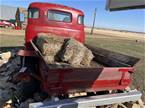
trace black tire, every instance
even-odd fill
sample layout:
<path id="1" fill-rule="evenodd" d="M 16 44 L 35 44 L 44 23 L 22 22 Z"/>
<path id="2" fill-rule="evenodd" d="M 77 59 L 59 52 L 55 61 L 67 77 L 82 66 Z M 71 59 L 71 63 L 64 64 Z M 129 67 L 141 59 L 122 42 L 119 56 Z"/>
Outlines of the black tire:
<path id="1" fill-rule="evenodd" d="M 38 81 L 37 81 L 33 79 L 29 82 L 22 82 L 18 83 L 16 90 L 14 93 L 14 94 L 16 98 L 17 99 L 18 99 L 20 103 L 24 101 L 29 98 L 33 98 L 34 93 L 38 91 L 39 89 L 39 85 Z M 14 101 L 17 102 L 17 100 Z"/>

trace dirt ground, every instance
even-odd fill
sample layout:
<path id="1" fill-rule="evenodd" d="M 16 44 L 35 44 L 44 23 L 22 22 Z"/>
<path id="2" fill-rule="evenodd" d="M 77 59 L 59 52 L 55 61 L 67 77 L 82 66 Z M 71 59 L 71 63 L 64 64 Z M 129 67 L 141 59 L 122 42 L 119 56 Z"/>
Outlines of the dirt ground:
<path id="1" fill-rule="evenodd" d="M 86 29 L 86 43 L 99 47 L 107 49 L 124 54 L 140 58 L 140 60 L 135 66 L 136 71 L 133 75 L 133 87 L 134 87 L 140 90 L 145 94 L 145 38 L 145 34 L 141 33 L 136 33 L 119 31 L 107 30 L 99 29 L 95 29 L 94 34 L 92 35 L 90 35 L 90 29 Z M 24 44 L 24 37 L 25 31 L 23 30 L 18 30 L 4 29 L 0 29 L 0 52 L 8 51 L 9 50 L 13 48 L 21 48 Z M 145 99 L 145 95 L 144 94 L 144 97 Z"/>

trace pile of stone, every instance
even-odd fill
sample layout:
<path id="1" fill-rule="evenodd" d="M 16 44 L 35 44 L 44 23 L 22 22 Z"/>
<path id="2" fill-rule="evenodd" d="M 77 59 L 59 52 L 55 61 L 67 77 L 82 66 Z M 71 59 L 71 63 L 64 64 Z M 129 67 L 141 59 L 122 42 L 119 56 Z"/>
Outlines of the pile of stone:
<path id="1" fill-rule="evenodd" d="M 78 67 L 89 67 L 92 60 L 94 56 L 93 56 L 92 52 L 81 43 L 72 38 L 68 39 L 65 39 L 61 37 L 63 36 L 59 36 L 52 34 L 39 33 L 37 38 L 35 44 L 36 42 L 36 45 L 41 52 L 46 63 L 50 65 L 50 64 L 54 64 L 58 62 L 61 63 L 66 63 L 71 65 L 69 66 Z"/>
<path id="2" fill-rule="evenodd" d="M 94 56 L 93 56 L 92 52 L 81 43 L 77 41 L 74 39 L 70 39 L 66 40 L 66 41 L 63 48 L 60 50 L 60 59 L 64 62 L 66 62 L 72 65 L 73 66 L 79 67 L 84 66 L 90 66 L 90 64 Z"/>
<path id="3" fill-rule="evenodd" d="M 0 107 L 2 107 L 5 103 L 6 105 L 6 100 L 7 102 L 10 98 L 11 99 L 12 94 L 10 93 L 12 93 L 11 88 L 15 88 L 17 86 L 15 85 L 10 81 L 12 77 L 12 75 L 16 70 L 18 67 L 18 63 L 19 65 L 20 61 L 19 57 L 16 56 L 16 52 L 11 51 L 13 52 L 8 51 L 8 52 L 1 53 L 0 56 Z"/>

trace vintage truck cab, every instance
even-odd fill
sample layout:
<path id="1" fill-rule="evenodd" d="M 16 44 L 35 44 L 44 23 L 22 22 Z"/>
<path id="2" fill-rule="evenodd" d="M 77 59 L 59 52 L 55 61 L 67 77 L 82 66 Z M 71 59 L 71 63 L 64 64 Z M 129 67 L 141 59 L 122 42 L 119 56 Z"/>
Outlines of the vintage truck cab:
<path id="1" fill-rule="evenodd" d="M 56 4 L 44 3 L 35 2 L 30 4 L 28 10 L 28 24 L 26 28 L 26 44 L 29 43 L 30 40 L 34 39 L 37 35 L 37 34 L 42 32 L 45 33 L 53 33 L 60 36 L 68 38 L 72 37 L 79 41 L 80 42 L 84 43 L 85 39 L 84 28 L 84 13 L 81 11 L 76 9 L 61 5 Z"/>

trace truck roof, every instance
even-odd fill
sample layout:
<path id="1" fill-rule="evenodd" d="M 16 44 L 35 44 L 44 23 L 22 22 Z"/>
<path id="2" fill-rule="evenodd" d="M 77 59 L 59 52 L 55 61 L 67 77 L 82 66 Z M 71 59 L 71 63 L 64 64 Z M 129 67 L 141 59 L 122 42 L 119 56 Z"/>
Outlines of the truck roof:
<path id="1" fill-rule="evenodd" d="M 58 4 L 55 4 L 43 2 L 32 2 L 29 6 L 29 8 L 35 7 L 38 8 L 36 7 L 41 8 L 45 8 L 49 7 L 50 8 L 51 7 L 53 9 L 60 9 L 58 10 L 62 9 L 60 10 L 64 9 L 62 10 L 67 11 L 78 13 L 76 14 L 84 15 L 84 13 L 80 10 L 70 7 Z"/>

